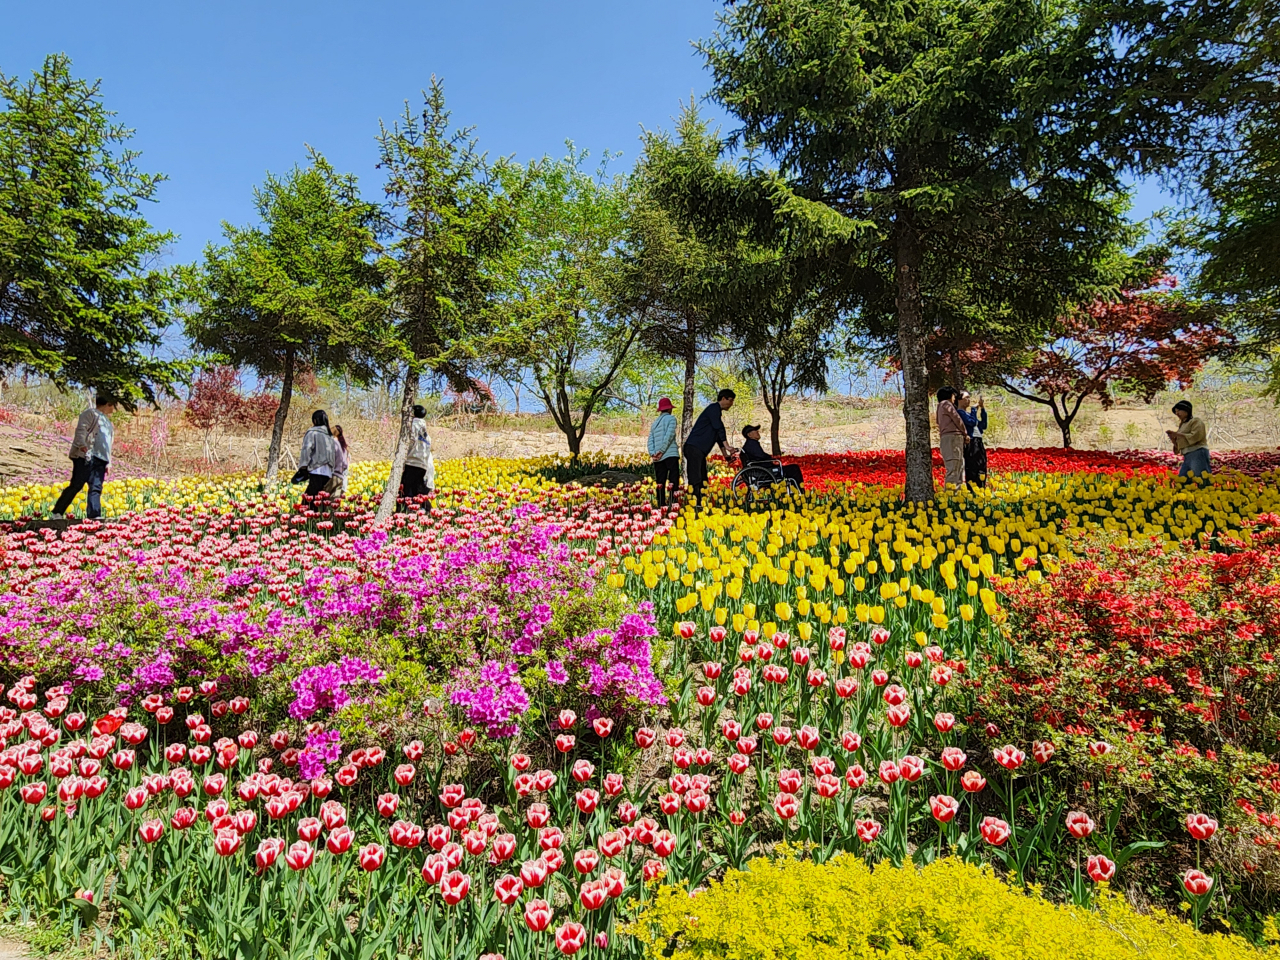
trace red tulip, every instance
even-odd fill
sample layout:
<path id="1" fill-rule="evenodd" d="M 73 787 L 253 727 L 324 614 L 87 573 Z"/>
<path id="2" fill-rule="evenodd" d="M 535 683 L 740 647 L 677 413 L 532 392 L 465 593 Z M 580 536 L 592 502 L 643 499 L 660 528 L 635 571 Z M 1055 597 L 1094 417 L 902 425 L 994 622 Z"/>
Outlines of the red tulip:
<path id="1" fill-rule="evenodd" d="M 425 831 L 418 825 L 402 820 L 397 820 L 391 827 L 388 834 L 390 840 L 393 845 L 403 848 L 416 848 L 422 841 Z"/>
<path id="2" fill-rule="evenodd" d="M 398 765 L 395 769 L 393 776 L 396 783 L 400 786 L 404 787 L 412 782 L 416 773 L 416 768 L 411 764 L 406 763 Z"/>
<path id="3" fill-rule="evenodd" d="M 602 907 L 608 898 L 607 889 L 607 884 L 599 880 L 585 882 L 581 887 L 579 893 L 580 902 L 587 911 L 594 911 Z"/>
<path id="4" fill-rule="evenodd" d="M 626 824 L 632 823 L 639 816 L 639 810 L 630 800 L 624 800 L 618 807 L 618 815 L 620 820 Z"/>
<path id="5" fill-rule="evenodd" d="M 322 823 L 318 818 L 308 817 L 299 821 L 297 828 L 298 835 L 303 841 L 310 842 L 314 841 L 320 834 L 322 830 Z"/>
<path id="6" fill-rule="evenodd" d="M 497 880 L 494 885 L 494 894 L 496 899 L 505 906 L 509 906 L 518 901 L 525 887 L 520 879 L 507 873 Z"/>
<path id="7" fill-rule="evenodd" d="M 525 887 L 533 889 L 541 887 L 546 880 L 550 872 L 546 861 L 540 857 L 534 860 L 525 861 L 522 865 L 520 871 L 520 878 Z"/>
<path id="8" fill-rule="evenodd" d="M 601 879 L 605 886 L 608 896 L 615 899 L 621 896 L 625 889 L 626 883 L 626 874 L 621 868 L 614 866 L 606 869 L 602 874 Z"/>
<path id="9" fill-rule="evenodd" d="M 656 740 L 656 733 L 650 728 L 642 727 L 636 730 L 635 737 L 635 741 L 638 747 L 642 749 L 647 749 L 653 745 Z"/>
<path id="10" fill-rule="evenodd" d="M 780 793 L 774 797 L 773 808 L 778 817 L 784 821 L 792 819 L 798 812 L 799 805 L 795 796 L 789 793 Z"/>
<path id="11" fill-rule="evenodd" d="M 945 769 L 952 772 L 958 771 L 963 767 L 967 760 L 967 756 L 965 752 L 955 747 L 945 747 L 941 754 L 941 762 Z"/>
<path id="12" fill-rule="evenodd" d="M 448 859 L 441 853 L 432 853 L 427 856 L 421 869 L 421 875 L 424 881 L 431 885 L 439 884 L 449 869 Z"/>
<path id="13" fill-rule="evenodd" d="M 253 831 L 257 823 L 257 815 L 254 811 L 245 809 L 238 812 L 234 815 L 232 825 L 234 829 L 243 836 Z"/>
<path id="14" fill-rule="evenodd" d="M 139 837 L 145 843 L 149 844 L 158 841 L 164 833 L 164 822 L 158 819 L 152 819 L 146 821 L 139 826 Z"/>
<path id="15" fill-rule="evenodd" d="M 651 844 L 657 856 L 664 859 L 673 853 L 676 845 L 676 837 L 669 831 L 664 829 L 660 831 L 655 835 Z M 792 801 L 794 804 L 794 797 Z"/>
<path id="16" fill-rule="evenodd" d="M 567 956 L 575 954 L 586 944 L 587 932 L 581 924 L 574 922 L 569 922 L 559 926 L 555 932 L 555 940 L 557 949 L 563 954 Z"/>
<path id="17" fill-rule="evenodd" d="M 993 757 L 997 763 L 1008 770 L 1013 771 L 1021 767 L 1025 760 L 1025 753 L 1011 745 L 1006 745 L 993 751 Z"/>
<path id="18" fill-rule="evenodd" d="M 483 830 L 477 829 L 468 830 L 462 835 L 463 845 L 467 853 L 473 856 L 479 856 L 483 854 L 487 848 L 487 836 Z"/>
<path id="19" fill-rule="evenodd" d="M 1218 831 L 1218 822 L 1202 813 L 1187 815 L 1185 822 L 1187 830 L 1196 840 L 1203 841 L 1210 839 Z"/>
<path id="20" fill-rule="evenodd" d="M 526 925 L 530 931 L 535 933 L 545 931 L 550 924 L 553 916 L 552 908 L 546 900 L 540 899 L 534 899 L 525 904 L 524 917 Z"/>
<path id="21" fill-rule="evenodd" d="M 342 804 L 335 800 L 329 800 L 322 804 L 320 810 L 320 817 L 326 829 L 332 830 L 347 823 L 347 813 Z"/>
<path id="22" fill-rule="evenodd" d="M 447 808 L 451 809 L 459 806 L 466 797 L 465 787 L 460 784 L 446 784 L 441 788 L 440 799 L 443 805 Z"/>
<path id="23" fill-rule="evenodd" d="M 986 786 L 986 779 L 978 772 L 974 770 L 970 770 L 963 774 L 961 778 L 961 785 L 966 792 L 974 793 L 979 792 Z"/>
<path id="24" fill-rule="evenodd" d="M 379 795 L 376 801 L 376 807 L 378 812 L 382 817 L 389 818 L 395 815 L 397 811 L 399 803 L 399 795 L 390 793 L 384 793 Z"/>
<path id="25" fill-rule="evenodd" d="M 606 738 L 611 734 L 614 724 L 614 720 L 600 716 L 592 721 L 592 727 L 597 736 L 602 738 Z"/>
<path id="26" fill-rule="evenodd" d="M 285 855 L 286 864 L 294 871 L 299 871 L 307 869 L 312 865 L 315 855 L 315 848 L 305 840 L 298 840 L 289 847 Z"/>
<path id="27" fill-rule="evenodd" d="M 623 791 L 625 784 L 624 780 L 621 774 L 615 773 L 610 773 L 604 779 L 603 785 L 606 794 L 611 797 L 616 797 Z"/>
<path id="28" fill-rule="evenodd" d="M 127 809 L 132 810 L 140 809 L 147 801 L 150 795 L 144 786 L 139 786 L 131 789 L 127 792 L 124 799 L 124 803 Z M 40 786 L 42 789 L 39 799 L 43 799 L 43 791 L 44 783 L 33 785 L 34 786 Z M 26 789 L 24 786 L 23 791 L 23 796 L 26 800 Z"/>
<path id="29" fill-rule="evenodd" d="M 1065 824 L 1068 831 L 1074 838 L 1081 839 L 1089 836 L 1095 830 L 1095 824 L 1087 814 L 1081 811 L 1071 811 L 1066 816 Z"/>
<path id="30" fill-rule="evenodd" d="M 511 833 L 503 833 L 494 837 L 491 850 L 494 862 L 503 862 L 512 858 L 516 851 L 516 838 Z"/>
<path id="31" fill-rule="evenodd" d="M 820 738 L 818 730 L 812 726 L 806 725 L 801 728 L 797 736 L 797 740 L 802 748 L 809 751 L 815 750 L 819 746 Z"/>
<path id="32" fill-rule="evenodd" d="M 212 774 L 205 777 L 202 784 L 202 788 L 205 794 L 211 797 L 219 795 L 226 788 L 227 779 L 224 774 Z"/>
<path id="33" fill-rule="evenodd" d="M 527 755 L 522 753 L 513 755 L 510 761 L 512 768 L 518 772 L 525 772 L 531 767 L 531 758 Z"/>
<path id="34" fill-rule="evenodd" d="M 946 733 L 953 729 L 955 722 L 955 717 L 949 713 L 936 713 L 934 720 L 935 728 L 941 733 Z"/>
<path id="35" fill-rule="evenodd" d="M 563 753 L 567 753 L 573 750 L 576 742 L 574 735 L 562 734 L 555 737 L 555 745 L 558 750 Z"/>
<path id="36" fill-rule="evenodd" d="M 594 765 L 585 759 L 579 759 L 574 763 L 571 773 L 574 780 L 580 783 L 588 782 L 594 774 L 595 770 Z"/>
<path id="37" fill-rule="evenodd" d="M 385 848 L 376 843 L 370 843 L 360 848 L 358 855 L 358 861 L 361 868 L 369 873 L 378 870 L 384 862 L 386 855 Z"/>
<path id="38" fill-rule="evenodd" d="M 326 839 L 326 847 L 331 854 L 336 855 L 345 854 L 351 847 L 354 840 L 354 833 L 350 827 L 344 825 L 331 830 Z"/>
<path id="39" fill-rule="evenodd" d="M 1193 869 L 1187 871 L 1183 877 L 1183 885 L 1187 892 L 1193 896 L 1199 897 L 1208 894 L 1212 888 L 1214 880 L 1199 870 Z"/>
<path id="40" fill-rule="evenodd" d="M 644 862 L 642 869 L 642 873 L 643 879 L 647 882 L 651 882 L 659 879 L 665 875 L 666 871 L 666 866 L 659 860 L 649 859 Z"/>
<path id="41" fill-rule="evenodd" d="M 872 819 L 864 819 L 856 822 L 855 827 L 856 834 L 861 841 L 865 843 L 871 843 L 876 839 L 881 830 L 881 824 Z"/>
<path id="42" fill-rule="evenodd" d="M 1087 863 L 1087 874 L 1095 882 L 1103 882 L 1110 881 L 1116 872 L 1116 864 L 1105 856 L 1099 855 L 1089 856 Z"/>
<path id="43" fill-rule="evenodd" d="M 447 905 L 452 906 L 456 905 L 466 898 L 470 891 L 471 879 L 469 875 L 454 870 L 445 875 L 440 882 L 442 898 Z"/>
<path id="44" fill-rule="evenodd" d="M 1044 765 L 1051 759 L 1055 752 L 1055 747 L 1052 742 L 1044 741 L 1035 741 L 1033 744 L 1032 754 L 1037 763 Z"/>
<path id="45" fill-rule="evenodd" d="M 994 846 L 1001 846 L 1009 839 L 1011 832 L 1009 824 L 998 818 L 987 816 L 982 821 L 979 829 L 985 841 Z"/>
<path id="46" fill-rule="evenodd" d="M 544 852 L 554 849 L 559 849 L 563 843 L 564 835 L 560 828 L 552 826 L 542 828 L 539 832 L 538 837 L 539 845 Z"/>
<path id="47" fill-rule="evenodd" d="M 414 740 L 404 745 L 402 751 L 405 757 L 411 762 L 417 762 L 424 755 L 425 749 L 425 745 L 419 740 Z"/>
<path id="48" fill-rule="evenodd" d="M 230 856 L 238 850 L 241 844 L 241 835 L 232 828 L 217 831 L 214 837 L 214 849 L 219 856 Z"/>
<path id="49" fill-rule="evenodd" d="M 550 812 L 547 806 L 542 803 L 535 803 L 530 805 L 526 813 L 526 822 L 531 829 L 540 829 L 548 824 L 550 817 Z"/>

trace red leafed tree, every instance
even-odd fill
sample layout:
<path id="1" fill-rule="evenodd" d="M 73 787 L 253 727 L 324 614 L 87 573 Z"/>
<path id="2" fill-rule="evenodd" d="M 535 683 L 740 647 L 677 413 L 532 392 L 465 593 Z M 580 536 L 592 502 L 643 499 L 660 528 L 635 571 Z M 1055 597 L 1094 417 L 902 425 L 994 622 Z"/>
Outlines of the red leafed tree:
<path id="1" fill-rule="evenodd" d="M 263 392 L 247 398 L 240 392 L 241 380 L 239 372 L 234 367 L 217 365 L 204 368 L 193 383 L 191 395 L 183 412 L 186 419 L 203 433 L 207 459 L 213 459 L 211 440 L 217 430 L 235 426 L 242 426 L 260 429 L 272 423 L 278 402 L 275 397 Z"/>
<path id="2" fill-rule="evenodd" d="M 1053 340 L 1034 350 L 1021 373 L 997 381 L 1013 394 L 1049 407 L 1061 431 L 1064 447 L 1072 446 L 1071 425 L 1086 397 L 1097 396 L 1105 410 L 1114 405 L 1116 388 L 1136 394 L 1149 403 L 1157 393 L 1173 382 L 1185 388 L 1209 358 L 1223 353 L 1232 343 L 1230 334 L 1218 322 L 1212 312 L 1175 295 L 1176 278 L 1160 272 L 1139 289 L 1124 289 L 1116 300 L 1098 301 L 1064 316 Z"/>

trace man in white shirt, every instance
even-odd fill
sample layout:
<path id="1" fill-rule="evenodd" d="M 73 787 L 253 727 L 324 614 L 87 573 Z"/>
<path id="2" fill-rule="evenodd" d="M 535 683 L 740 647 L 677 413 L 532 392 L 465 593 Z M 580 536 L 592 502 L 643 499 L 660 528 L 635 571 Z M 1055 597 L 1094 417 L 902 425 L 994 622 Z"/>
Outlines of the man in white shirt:
<path id="1" fill-rule="evenodd" d="M 86 518 L 95 519 L 101 516 L 101 491 L 110 462 L 114 432 L 110 417 L 117 408 L 117 399 L 104 392 L 98 392 L 94 408 L 86 409 L 78 419 L 69 454 L 73 464 L 71 481 L 56 501 L 52 514 L 54 519 L 63 519 L 72 502 L 84 486 L 88 486 Z"/>

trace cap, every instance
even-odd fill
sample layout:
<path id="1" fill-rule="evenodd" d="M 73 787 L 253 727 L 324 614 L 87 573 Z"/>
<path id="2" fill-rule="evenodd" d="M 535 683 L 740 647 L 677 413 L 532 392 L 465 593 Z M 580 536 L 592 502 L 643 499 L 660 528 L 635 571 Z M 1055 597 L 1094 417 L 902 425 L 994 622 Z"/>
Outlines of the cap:
<path id="1" fill-rule="evenodd" d="M 742 429 L 742 434 L 744 438 L 748 438 L 750 433 L 761 429 L 759 425 L 745 425 Z"/>
<path id="2" fill-rule="evenodd" d="M 673 410 L 673 403 L 668 397 L 662 397 L 658 402 L 657 409 L 662 412 Z"/>
<path id="3" fill-rule="evenodd" d="M 1180 409 L 1186 411 L 1190 417 L 1193 413 L 1192 404 L 1185 400 L 1179 400 L 1172 408 L 1172 412 L 1177 413 Z"/>

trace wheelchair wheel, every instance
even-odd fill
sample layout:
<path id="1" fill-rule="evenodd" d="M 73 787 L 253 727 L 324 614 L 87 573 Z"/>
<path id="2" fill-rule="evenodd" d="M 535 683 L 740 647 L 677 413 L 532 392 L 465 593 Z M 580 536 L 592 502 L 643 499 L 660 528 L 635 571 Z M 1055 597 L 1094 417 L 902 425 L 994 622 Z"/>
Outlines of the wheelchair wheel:
<path id="1" fill-rule="evenodd" d="M 736 498 L 746 506 L 772 504 L 775 500 L 774 486 L 780 482 L 768 468 L 752 466 L 744 468 L 733 479 L 731 488 Z"/>

